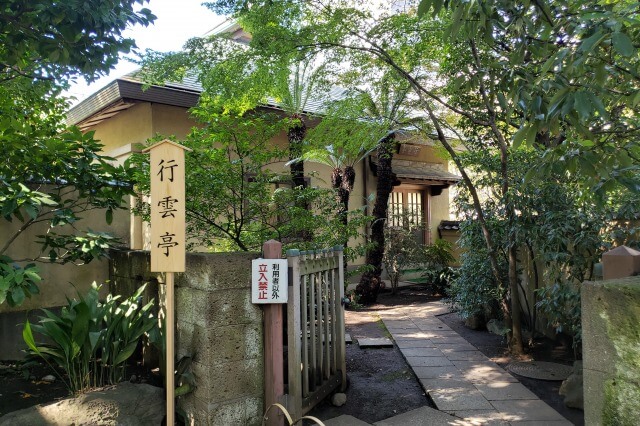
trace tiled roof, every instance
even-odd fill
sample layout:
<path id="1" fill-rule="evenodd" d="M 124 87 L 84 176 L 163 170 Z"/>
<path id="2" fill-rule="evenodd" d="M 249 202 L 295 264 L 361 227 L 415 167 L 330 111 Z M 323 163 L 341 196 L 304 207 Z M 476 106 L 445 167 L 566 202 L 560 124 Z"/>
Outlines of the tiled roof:
<path id="1" fill-rule="evenodd" d="M 68 124 L 78 124 L 88 120 L 92 123 L 99 122 L 100 118 L 96 120 L 93 116 L 101 113 L 115 104 L 123 101 L 148 101 L 185 107 L 195 106 L 195 101 L 203 89 L 195 74 L 189 74 L 179 82 L 167 82 L 163 86 L 155 85 L 142 92 L 142 80 L 136 77 L 137 70 L 108 84 L 69 110 L 67 117 Z M 327 100 L 336 100 L 344 98 L 346 90 L 339 87 L 332 87 L 327 95 L 321 98 L 313 99 L 308 99 L 303 112 L 310 115 L 320 115 L 324 113 L 324 105 Z M 264 106 L 272 108 L 281 109 L 282 105 L 270 97 Z M 121 89 L 123 85 L 134 90 L 127 90 L 125 94 Z M 185 103 L 185 95 L 189 98 Z"/>
<path id="2" fill-rule="evenodd" d="M 392 170 L 399 180 L 421 180 L 442 181 L 448 183 L 458 183 L 462 178 L 445 170 L 444 165 L 437 163 L 430 163 L 413 161 L 399 160 L 392 160 Z"/>

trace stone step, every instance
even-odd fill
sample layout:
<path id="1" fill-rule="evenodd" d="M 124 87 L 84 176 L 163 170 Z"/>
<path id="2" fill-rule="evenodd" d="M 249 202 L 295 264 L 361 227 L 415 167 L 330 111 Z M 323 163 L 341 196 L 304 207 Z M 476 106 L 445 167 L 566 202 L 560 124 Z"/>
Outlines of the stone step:
<path id="1" fill-rule="evenodd" d="M 390 347 L 394 347 L 393 341 L 387 338 L 359 338 L 358 341 L 358 345 L 362 348 Z"/>

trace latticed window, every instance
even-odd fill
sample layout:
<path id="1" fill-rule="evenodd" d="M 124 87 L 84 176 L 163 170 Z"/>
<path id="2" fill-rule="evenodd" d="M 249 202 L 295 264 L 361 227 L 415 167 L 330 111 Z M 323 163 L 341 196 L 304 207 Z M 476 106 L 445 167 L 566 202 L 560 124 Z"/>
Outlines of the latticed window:
<path id="1" fill-rule="evenodd" d="M 427 241 L 426 201 L 425 190 L 412 188 L 405 188 L 401 187 L 394 188 L 394 190 L 390 195 L 388 207 L 388 216 L 389 224 L 394 227 L 407 227 L 416 228 L 416 237 L 422 242 Z"/>

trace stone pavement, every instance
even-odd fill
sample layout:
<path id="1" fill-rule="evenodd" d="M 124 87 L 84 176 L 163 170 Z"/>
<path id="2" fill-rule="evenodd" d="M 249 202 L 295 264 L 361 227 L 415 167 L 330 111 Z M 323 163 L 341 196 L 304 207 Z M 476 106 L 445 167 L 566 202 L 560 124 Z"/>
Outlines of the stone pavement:
<path id="1" fill-rule="evenodd" d="M 435 316 L 449 311 L 443 303 L 430 302 L 420 305 L 400 306 L 379 312 L 383 321 L 408 363 L 439 410 L 457 417 L 453 422 L 440 424 L 503 425 L 571 425 L 571 423 L 531 392 L 514 377 L 488 358 Z M 403 424 L 421 424 L 404 422 Z"/>
<path id="2" fill-rule="evenodd" d="M 530 391 L 515 378 L 491 360 L 435 316 L 449 311 L 441 302 L 430 302 L 425 304 L 393 307 L 378 312 L 401 352 L 438 409 L 423 407 L 377 422 L 375 426 L 435 426 L 444 425 L 461 426 L 465 425 L 568 426 L 572 424 Z M 344 415 L 324 422 L 326 426 L 364 426 L 368 424 L 351 416 Z"/>

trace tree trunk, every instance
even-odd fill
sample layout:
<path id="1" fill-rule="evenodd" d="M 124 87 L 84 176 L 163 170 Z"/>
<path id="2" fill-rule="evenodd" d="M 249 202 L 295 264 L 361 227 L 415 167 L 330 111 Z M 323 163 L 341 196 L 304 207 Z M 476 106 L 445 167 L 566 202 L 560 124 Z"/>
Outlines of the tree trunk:
<path id="1" fill-rule="evenodd" d="M 388 213 L 388 202 L 389 196 L 393 189 L 394 180 L 392 166 L 393 151 L 395 140 L 395 135 L 391 134 L 380 141 L 378 145 L 378 159 L 377 174 L 376 197 L 373 210 L 374 219 L 371 228 L 371 242 L 374 246 L 368 250 L 366 256 L 366 263 L 369 267 L 368 271 L 364 272 L 356 289 L 356 293 L 360 296 L 360 303 L 367 304 L 375 303 L 380 289 L 385 242 L 384 230 Z"/>
<path id="2" fill-rule="evenodd" d="M 336 200 L 338 205 L 337 216 L 346 227 L 348 223 L 348 214 L 350 194 L 353 189 L 355 178 L 355 170 L 350 166 L 346 166 L 342 168 L 333 168 L 331 175 L 331 181 L 332 187 L 336 192 Z M 343 244 L 346 248 L 347 241 L 344 241 Z"/>
<path id="3" fill-rule="evenodd" d="M 289 146 L 289 161 L 300 158 L 303 153 L 302 146 L 307 130 L 306 126 L 299 115 L 295 115 L 290 118 L 298 121 L 289 128 L 287 133 Z M 292 187 L 295 188 L 300 187 L 305 188 L 304 171 L 304 161 L 299 161 L 294 163 L 291 163 L 290 170 L 292 181 Z"/>
<path id="4" fill-rule="evenodd" d="M 524 353 L 524 347 L 522 338 L 521 321 L 521 308 L 520 304 L 517 271 L 517 246 L 511 242 L 512 244 L 509 250 L 509 285 L 511 297 L 511 329 L 509 347 L 511 351 L 514 355 L 520 355 Z"/>

